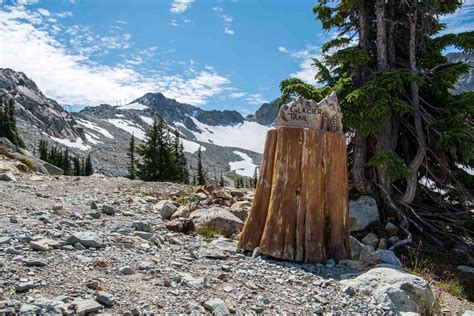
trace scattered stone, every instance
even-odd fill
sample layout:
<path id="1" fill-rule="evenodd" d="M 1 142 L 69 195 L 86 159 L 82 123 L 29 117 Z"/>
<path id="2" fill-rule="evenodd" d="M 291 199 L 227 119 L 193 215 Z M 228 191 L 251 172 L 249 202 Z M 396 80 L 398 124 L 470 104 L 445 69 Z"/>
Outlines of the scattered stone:
<path id="1" fill-rule="evenodd" d="M 215 315 L 226 315 L 230 314 L 230 312 L 226 304 L 222 299 L 218 298 L 215 298 L 208 300 L 203 304 L 205 309 L 209 311 Z"/>
<path id="2" fill-rule="evenodd" d="M 201 249 L 202 255 L 209 258 L 220 259 L 224 259 L 229 256 L 237 253 L 237 241 L 230 239 L 219 237 L 219 238 L 211 241 L 211 242 Z"/>
<path id="3" fill-rule="evenodd" d="M 13 214 L 10 218 L 10 223 L 18 223 L 18 217 L 14 215 Z"/>
<path id="4" fill-rule="evenodd" d="M 429 313 L 433 309 L 434 296 L 428 281 L 425 280 L 420 277 L 406 273 L 400 270 L 382 267 L 372 269 L 365 273 L 351 280 L 345 280 L 341 281 L 344 285 L 349 286 L 360 293 L 367 295 L 373 298 L 386 309 L 391 311 L 392 313 L 425 311 Z"/>
<path id="5" fill-rule="evenodd" d="M 258 258 L 260 256 L 259 247 L 257 247 L 252 251 L 252 255 L 251 258 L 254 259 Z"/>
<path id="6" fill-rule="evenodd" d="M 374 223 L 379 221 L 379 214 L 377 205 L 375 199 L 369 196 L 362 195 L 355 201 L 350 201 L 349 204 L 351 231 L 358 231 L 366 229 L 370 225 Z"/>
<path id="7" fill-rule="evenodd" d="M 139 221 L 134 221 L 132 224 L 132 226 L 135 230 L 139 231 L 148 232 L 152 232 L 153 230 L 151 221 L 147 220 L 141 220 Z"/>
<path id="8" fill-rule="evenodd" d="M 101 215 L 102 213 L 98 211 L 94 212 L 88 213 L 90 214 L 88 215 L 95 219 L 100 219 L 101 217 Z"/>
<path id="9" fill-rule="evenodd" d="M 351 255 L 352 259 L 355 260 L 359 260 L 363 261 L 367 259 L 371 253 L 375 251 L 375 249 L 371 246 L 365 245 L 359 242 L 355 237 L 351 236 L 350 235 Z"/>
<path id="10" fill-rule="evenodd" d="M 27 281 L 27 282 L 18 283 L 15 288 L 16 292 L 19 293 L 25 292 L 35 287 L 35 283 L 31 281 Z"/>
<path id="11" fill-rule="evenodd" d="M 85 247 L 99 248 L 103 247 L 103 240 L 98 235 L 93 232 L 89 231 L 85 231 L 83 232 L 78 232 L 74 233 L 66 240 L 66 244 L 73 245 L 77 243 L 78 243 Z"/>
<path id="12" fill-rule="evenodd" d="M 102 291 L 97 291 L 96 294 L 96 301 L 103 305 L 107 307 L 112 307 L 114 304 L 114 300 L 113 296 L 106 292 Z"/>
<path id="13" fill-rule="evenodd" d="M 63 205 L 61 204 L 55 204 L 52 207 L 52 211 L 53 209 L 54 213 L 60 215 L 61 213 L 64 209 Z"/>
<path id="14" fill-rule="evenodd" d="M 138 263 L 138 269 L 141 270 L 148 270 L 153 269 L 154 265 L 152 262 L 146 261 L 142 261 Z"/>
<path id="15" fill-rule="evenodd" d="M 30 257 L 26 258 L 23 258 L 22 261 L 25 266 L 32 267 L 43 267 L 47 265 L 47 261 L 43 259 L 35 257 Z"/>
<path id="16" fill-rule="evenodd" d="M 124 266 L 119 269 L 119 272 L 124 275 L 132 275 L 134 272 L 131 266 Z"/>
<path id="17" fill-rule="evenodd" d="M 102 208 L 102 212 L 107 215 L 113 216 L 114 215 L 117 213 L 117 209 L 116 211 L 115 207 L 108 205 L 103 205 Z"/>
<path id="18" fill-rule="evenodd" d="M 75 300 L 74 300 L 71 305 L 72 305 L 74 309 L 76 314 L 80 315 L 84 315 L 92 313 L 96 313 L 100 311 L 102 309 L 102 305 L 92 299 L 84 299 L 80 298 Z"/>
<path id="19" fill-rule="evenodd" d="M 191 219 L 183 218 L 177 218 L 172 220 L 166 224 L 166 228 L 169 230 L 182 233 L 187 233 L 193 230 L 194 228 L 194 223 Z"/>
<path id="20" fill-rule="evenodd" d="M 89 280 L 86 284 L 87 287 L 91 289 L 95 290 L 99 289 L 100 285 L 100 282 L 97 280 Z"/>
<path id="21" fill-rule="evenodd" d="M 7 236 L 2 236 L 4 237 L 0 237 L 0 245 L 5 244 L 9 244 L 11 239 L 11 237 Z"/>
<path id="22" fill-rule="evenodd" d="M 13 182 L 17 181 L 15 176 L 11 172 L 7 172 L 5 173 L 1 173 L 0 176 L 0 180 L 6 181 L 7 182 L 11 182 L 9 181 Z"/>
<path id="23" fill-rule="evenodd" d="M 49 245 L 44 241 L 43 240 L 40 240 L 36 241 L 30 241 L 29 246 L 30 244 L 31 249 L 32 249 L 36 251 L 49 251 L 50 249 Z"/>
<path id="24" fill-rule="evenodd" d="M 90 206 L 91 209 L 94 210 L 98 210 L 98 205 L 95 201 L 91 201 Z"/>
<path id="25" fill-rule="evenodd" d="M 177 211 L 177 206 L 170 200 L 163 200 L 154 205 L 154 210 L 159 214 L 160 214 L 163 219 L 167 219 L 169 220 L 173 214 Z"/>
<path id="26" fill-rule="evenodd" d="M 393 251 L 388 250 L 378 249 L 377 251 L 371 254 L 370 254 L 369 258 L 366 259 L 367 262 L 377 264 L 388 264 L 398 268 L 401 268 L 402 266 L 400 261 L 396 256 Z"/>
<path id="27" fill-rule="evenodd" d="M 41 313 L 41 307 L 35 305 L 29 304 L 22 304 L 20 309 L 19 312 L 22 315 L 37 315 Z"/>
<path id="28" fill-rule="evenodd" d="M 237 217 L 227 210 L 222 208 L 216 207 L 206 209 L 199 209 L 192 213 L 191 212 L 190 218 L 194 223 L 196 227 L 206 226 L 221 230 L 225 237 L 230 237 L 234 234 L 238 234 L 241 230 L 243 226 L 243 222 Z"/>
<path id="29" fill-rule="evenodd" d="M 369 245 L 375 248 L 378 245 L 379 241 L 378 237 L 376 234 L 372 233 L 369 233 L 362 239 L 362 243 L 366 245 Z"/>

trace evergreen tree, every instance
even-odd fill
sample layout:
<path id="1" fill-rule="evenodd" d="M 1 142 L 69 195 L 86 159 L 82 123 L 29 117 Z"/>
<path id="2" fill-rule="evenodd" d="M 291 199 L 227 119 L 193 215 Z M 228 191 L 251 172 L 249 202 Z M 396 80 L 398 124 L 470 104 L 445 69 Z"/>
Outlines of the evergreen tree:
<path id="1" fill-rule="evenodd" d="M 86 168 L 85 168 L 86 166 L 84 158 L 81 158 L 80 169 L 80 174 L 81 176 L 85 176 L 86 174 Z"/>
<path id="2" fill-rule="evenodd" d="M 48 141 L 44 140 L 40 140 L 39 143 L 38 149 L 41 161 L 42 160 L 48 162 Z"/>
<path id="3" fill-rule="evenodd" d="M 93 174 L 94 172 L 93 166 L 91 158 L 91 154 L 89 153 L 85 162 L 84 170 L 84 174 L 85 176 L 89 176 Z"/>
<path id="4" fill-rule="evenodd" d="M 82 175 L 81 164 L 79 157 L 75 156 L 77 157 L 74 157 L 74 163 L 73 161 L 74 167 L 74 175 L 76 176 L 80 176 Z"/>
<path id="5" fill-rule="evenodd" d="M 178 177 L 179 181 L 185 184 L 189 184 L 189 173 L 188 169 L 187 160 L 184 151 L 184 146 L 182 142 L 180 142 L 178 149 L 177 155 L 178 169 Z"/>
<path id="6" fill-rule="evenodd" d="M 198 158 L 197 165 L 197 183 L 200 185 L 204 185 L 206 184 L 205 173 L 203 169 L 202 160 L 202 155 L 201 146 L 200 146 L 197 153 L 197 160 Z"/>
<path id="7" fill-rule="evenodd" d="M 221 172 L 220 174 L 219 187 L 224 187 L 225 185 L 225 184 L 224 180 L 223 175 Z"/>
<path id="8" fill-rule="evenodd" d="M 192 181 L 192 185 L 195 186 L 197 185 L 196 177 L 196 173 L 194 171 Z"/>
<path id="9" fill-rule="evenodd" d="M 63 152 L 61 164 L 60 166 L 62 170 L 63 168 L 64 174 L 65 175 L 71 175 L 71 166 L 69 154 L 69 150 L 67 149 Z"/>
<path id="10" fill-rule="evenodd" d="M 142 158 L 141 162 L 138 166 L 138 172 L 139 178 L 145 181 L 160 181 L 164 178 L 163 161 L 162 163 L 163 155 L 162 155 L 164 140 L 163 125 L 155 118 L 151 129 L 146 132 L 144 143 L 138 148 L 138 152 Z"/>
<path id="11" fill-rule="evenodd" d="M 320 1 L 313 10 L 325 30 L 338 30 L 337 36 L 322 46 L 323 59 L 312 59 L 318 70 L 315 77 L 320 84 L 318 88 L 294 78 L 282 81 L 280 86 L 282 94 L 280 104 L 285 103 L 291 96 L 300 95 L 318 101 L 336 90 L 342 105 L 344 127 L 354 135 L 349 145 L 352 181 L 359 193 L 375 196 L 386 213 L 397 214 L 403 227 L 408 230 L 410 223 L 431 238 L 444 237 L 449 234 L 450 238 L 460 240 L 464 232 L 459 219 L 467 218 L 467 206 L 472 199 L 470 189 L 474 180 L 463 170 L 463 166 L 474 167 L 474 156 L 472 114 L 474 110 L 474 91 L 469 91 L 456 95 L 452 94 L 452 89 L 460 76 L 469 72 L 469 67 L 462 63 L 449 63 L 443 52 L 449 45 L 471 52 L 474 46 L 474 32 L 438 35 L 445 27 L 438 18 L 451 13 L 461 6 L 462 1 L 452 0 L 418 1 L 374 0 L 340 0 L 336 4 Z M 419 182 L 424 176 L 446 192 L 444 196 L 434 193 Z M 434 214 L 424 211 L 420 203 L 445 209 Z M 455 225 L 458 233 L 453 234 Z M 463 213 L 458 211 L 464 205 Z"/>
<path id="12" fill-rule="evenodd" d="M 13 99 L 8 100 L 1 100 L 3 107 L 3 111 L 0 111 L 0 137 L 5 137 L 11 141 L 15 145 L 20 147 L 24 147 L 24 143 L 19 134 L 17 130 L 16 121 L 15 108 Z"/>
<path id="13" fill-rule="evenodd" d="M 128 176 L 131 180 L 136 178 L 137 168 L 137 163 L 135 155 L 136 150 L 135 143 L 135 138 L 133 134 L 132 135 L 130 141 L 128 150 L 127 155 L 129 159 L 129 162 L 127 168 L 128 172 Z"/>

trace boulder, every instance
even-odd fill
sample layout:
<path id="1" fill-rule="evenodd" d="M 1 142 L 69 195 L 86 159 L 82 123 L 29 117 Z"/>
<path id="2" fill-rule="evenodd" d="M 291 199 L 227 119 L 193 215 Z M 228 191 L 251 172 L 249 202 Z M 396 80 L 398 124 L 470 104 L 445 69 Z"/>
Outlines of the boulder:
<path id="1" fill-rule="evenodd" d="M 375 199 L 369 196 L 362 195 L 355 201 L 350 201 L 349 204 L 350 219 L 351 227 L 350 231 L 358 231 L 366 229 L 370 225 L 379 221 L 379 214 L 377 205 Z"/>
<path id="2" fill-rule="evenodd" d="M 159 213 L 163 219 L 167 219 L 169 220 L 173 214 L 177 211 L 177 206 L 170 200 L 163 200 L 154 205 L 154 210 L 158 213 Z"/>
<path id="3" fill-rule="evenodd" d="M 102 305 L 95 301 L 96 300 L 79 298 L 75 300 L 74 300 L 71 305 L 72 305 L 77 315 L 81 315 L 92 314 L 96 313 L 102 309 Z"/>
<path id="4" fill-rule="evenodd" d="M 208 300 L 203 304 L 206 310 L 210 311 L 212 314 L 217 315 L 229 315 L 230 313 L 229 309 L 226 304 L 222 299 L 217 298 L 213 298 L 213 299 Z"/>
<path id="5" fill-rule="evenodd" d="M 245 221 L 248 215 L 250 207 L 251 207 L 251 203 L 247 201 L 238 201 L 231 206 L 230 211 L 233 214 L 243 221 Z"/>
<path id="6" fill-rule="evenodd" d="M 102 208 L 102 212 L 107 215 L 111 215 L 109 216 L 116 215 L 114 214 L 118 211 L 116 211 L 115 207 L 108 205 L 103 205 Z"/>
<path id="7" fill-rule="evenodd" d="M 190 218 L 194 223 L 196 227 L 206 226 L 214 228 L 222 231 L 225 237 L 229 237 L 240 232 L 243 226 L 243 221 L 237 217 L 227 210 L 222 208 L 216 207 L 206 209 L 199 209 L 192 213 L 191 212 Z"/>
<path id="8" fill-rule="evenodd" d="M 369 255 L 375 251 L 375 249 L 371 246 L 360 243 L 355 237 L 351 236 L 350 235 L 351 255 L 352 259 L 355 260 L 365 261 L 369 256 Z"/>
<path id="9" fill-rule="evenodd" d="M 422 278 L 397 269 L 382 267 L 372 269 L 365 273 L 353 279 L 340 281 L 343 285 L 350 286 L 357 291 L 365 295 L 372 297 L 377 301 L 385 308 L 395 314 L 403 312 L 425 312 L 430 313 L 432 309 L 434 301 L 434 296 L 428 281 Z"/>
<path id="10" fill-rule="evenodd" d="M 367 263 L 376 264 L 386 264 L 391 265 L 395 267 L 400 268 L 402 267 L 400 260 L 398 259 L 393 251 L 388 250 L 378 249 L 377 251 L 370 254 L 365 260 Z"/>
<path id="11" fill-rule="evenodd" d="M 194 223 L 191 219 L 183 218 L 177 218 L 172 220 L 166 224 L 166 228 L 169 230 L 182 233 L 187 233 L 193 230 L 194 228 Z"/>
<path id="12" fill-rule="evenodd" d="M 85 247 L 99 248 L 103 247 L 103 240 L 96 234 L 90 231 L 86 231 L 84 232 L 78 232 L 74 233 L 66 240 L 66 244 L 69 245 L 74 245 L 74 244 L 78 243 Z"/>

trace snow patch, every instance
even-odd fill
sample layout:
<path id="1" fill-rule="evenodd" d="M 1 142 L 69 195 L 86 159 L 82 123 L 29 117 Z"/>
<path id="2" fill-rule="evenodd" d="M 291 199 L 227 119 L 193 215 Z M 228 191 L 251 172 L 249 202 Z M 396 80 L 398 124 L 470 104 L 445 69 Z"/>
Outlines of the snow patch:
<path id="1" fill-rule="evenodd" d="M 137 138 L 141 140 L 145 140 L 145 132 L 142 128 L 130 121 L 121 119 L 108 119 L 104 121 L 106 121 L 112 124 L 118 128 L 123 130 L 127 132 L 132 135 L 132 134 Z"/>
<path id="2" fill-rule="evenodd" d="M 115 117 L 122 118 L 124 118 L 126 116 L 122 114 L 115 114 Z"/>
<path id="3" fill-rule="evenodd" d="M 116 109 L 125 110 L 145 110 L 149 108 L 147 106 L 137 102 L 138 103 L 132 103 L 125 105 L 116 107 L 118 108 Z"/>
<path id="4" fill-rule="evenodd" d="M 258 124 L 259 123 L 245 121 L 242 123 L 230 126 L 211 126 L 198 121 L 195 117 L 191 118 L 201 131 L 202 132 L 192 132 L 198 141 L 215 144 L 216 145 L 230 147 L 236 147 L 253 151 L 259 153 L 263 153 L 266 133 L 270 127 Z"/>
<path id="5" fill-rule="evenodd" d="M 154 121 L 153 118 L 145 116 L 139 116 L 142 121 L 147 124 L 151 126 L 152 126 Z"/>
<path id="6" fill-rule="evenodd" d="M 447 191 L 440 188 L 436 185 L 434 181 L 424 176 L 421 179 L 420 177 L 419 183 L 421 184 L 430 190 L 439 194 L 444 195 L 448 192 Z"/>
<path id="7" fill-rule="evenodd" d="M 242 176 L 253 177 L 255 170 L 258 166 L 254 164 L 252 158 L 246 154 L 242 152 L 236 151 L 233 153 L 239 156 L 244 160 L 242 160 L 233 162 L 229 162 L 229 164 L 231 171 L 235 171 L 238 174 Z"/>
<path id="8" fill-rule="evenodd" d="M 98 132 L 104 136 L 111 139 L 114 139 L 113 135 L 109 133 L 106 129 L 100 127 L 96 124 L 92 122 L 86 120 L 80 119 L 76 119 L 77 122 L 87 128 L 95 131 Z"/>
<path id="9" fill-rule="evenodd" d="M 83 151 L 88 150 L 91 148 L 89 145 L 85 145 L 84 146 L 83 141 L 81 138 L 77 138 L 75 142 L 70 141 L 69 139 L 65 139 L 53 137 L 51 135 L 51 139 L 59 143 L 71 148 L 76 148 Z"/>
<path id="10" fill-rule="evenodd" d="M 99 136 L 95 135 L 96 134 L 86 132 L 85 135 L 87 141 L 95 145 L 100 143 L 104 143 L 100 141 L 99 140 Z"/>
<path id="11" fill-rule="evenodd" d="M 456 166 L 464 171 L 470 175 L 474 175 L 474 169 L 468 166 L 457 163 Z"/>
<path id="12" fill-rule="evenodd" d="M 184 151 L 192 154 L 198 151 L 200 144 L 194 142 L 181 138 L 181 140 L 183 143 Z M 205 151 L 206 149 L 205 147 L 201 146 L 201 151 Z"/>

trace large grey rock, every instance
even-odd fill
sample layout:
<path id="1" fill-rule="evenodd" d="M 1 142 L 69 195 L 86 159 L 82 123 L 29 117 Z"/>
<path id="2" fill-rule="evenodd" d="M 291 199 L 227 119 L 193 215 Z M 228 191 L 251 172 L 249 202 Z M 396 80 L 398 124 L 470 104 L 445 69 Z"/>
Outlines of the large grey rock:
<path id="1" fill-rule="evenodd" d="M 103 247 L 103 240 L 98 235 L 93 232 L 89 231 L 84 231 L 86 232 L 78 232 L 74 233 L 66 240 L 66 244 L 71 245 L 78 243 L 85 247 L 99 248 Z"/>
<path id="2" fill-rule="evenodd" d="M 135 230 L 139 231 L 148 232 L 152 232 L 153 229 L 151 221 L 147 220 L 141 220 L 139 221 L 134 221 L 132 224 L 132 226 Z"/>
<path id="3" fill-rule="evenodd" d="M 221 237 L 214 240 L 205 246 L 201 248 L 201 254 L 205 257 L 216 259 L 225 259 L 227 256 L 232 255 L 237 253 L 238 246 L 236 241 L 231 239 Z"/>
<path id="4" fill-rule="evenodd" d="M 388 264 L 398 268 L 401 268 L 402 266 L 400 261 L 396 256 L 394 252 L 389 250 L 378 249 L 376 252 L 370 254 L 368 258 L 365 259 L 366 262 L 374 264 Z"/>
<path id="5" fill-rule="evenodd" d="M 349 204 L 351 231 L 359 231 L 365 229 L 370 225 L 379 221 L 379 214 L 377 205 L 375 199 L 369 196 L 362 195 L 355 201 L 350 201 Z"/>
<path id="6" fill-rule="evenodd" d="M 117 211 L 116 211 L 115 207 L 108 205 L 103 205 L 102 208 L 102 212 L 107 215 L 111 215 L 111 216 L 115 215 Z"/>
<path id="7" fill-rule="evenodd" d="M 379 240 L 377 235 L 373 233 L 368 233 L 362 240 L 363 244 L 373 246 L 371 247 L 375 247 L 379 244 Z"/>
<path id="8" fill-rule="evenodd" d="M 163 200 L 159 202 L 154 206 L 154 210 L 158 213 L 160 214 L 163 219 L 170 219 L 172 215 L 176 212 L 178 208 L 177 207 L 172 201 L 168 200 Z"/>
<path id="9" fill-rule="evenodd" d="M 372 297 L 384 307 L 394 313 L 427 311 L 429 313 L 432 309 L 434 301 L 434 296 L 431 288 L 429 282 L 418 276 L 412 275 L 397 269 L 383 267 L 375 268 L 353 279 L 340 281 L 343 285 L 350 286 L 357 291 L 365 295 Z"/>
<path id="10" fill-rule="evenodd" d="M 80 298 L 78 299 L 77 299 L 72 302 L 72 306 L 73 306 L 77 315 L 84 315 L 92 313 L 97 313 L 102 307 L 103 306 L 94 300 L 90 299 L 84 299 Z"/>
<path id="11" fill-rule="evenodd" d="M 193 221 L 196 227 L 208 226 L 222 231 L 222 232 L 225 237 L 229 237 L 240 232 L 243 226 L 242 220 L 237 217 L 227 210 L 222 208 L 216 207 L 206 209 L 199 209 L 192 213 L 189 218 Z"/>

